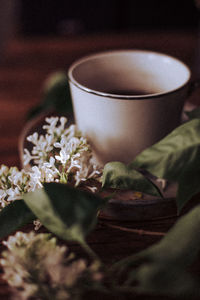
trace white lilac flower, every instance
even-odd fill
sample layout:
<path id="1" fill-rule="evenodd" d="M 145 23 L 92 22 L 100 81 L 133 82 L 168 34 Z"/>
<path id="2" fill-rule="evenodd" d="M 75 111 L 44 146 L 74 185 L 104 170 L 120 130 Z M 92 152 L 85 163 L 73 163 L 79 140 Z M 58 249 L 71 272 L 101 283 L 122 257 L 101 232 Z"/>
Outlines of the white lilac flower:
<path id="1" fill-rule="evenodd" d="M 94 266 L 94 264 L 88 266 L 85 260 L 81 259 L 75 259 L 75 255 L 69 252 L 66 246 L 58 246 L 55 238 L 51 238 L 49 234 L 36 234 L 32 232 L 26 234 L 18 231 L 14 236 L 10 236 L 7 242 L 2 242 L 8 249 L 2 253 L 2 258 L 0 262 L 4 272 L 3 277 L 12 288 L 14 299 L 53 299 L 59 300 L 68 299 L 82 299 L 81 296 L 84 290 L 84 286 L 82 278 L 86 278 L 86 290 L 89 284 L 95 284 L 102 279 L 102 273 L 100 273 L 99 268 Z"/>
<path id="2" fill-rule="evenodd" d="M 27 137 L 27 140 L 32 143 L 36 145 L 37 145 L 38 141 L 38 134 L 36 131 L 35 133 Z"/>
<path id="3" fill-rule="evenodd" d="M 93 193 L 96 193 L 98 189 L 96 186 L 87 186 L 87 189 Z"/>
<path id="4" fill-rule="evenodd" d="M 0 168 L 0 177 L 8 175 L 9 171 L 9 168 L 5 165 L 1 165 Z"/>
<path id="5" fill-rule="evenodd" d="M 31 151 L 27 149 L 24 150 L 24 163 L 28 168 L 20 170 L 15 167 L 8 168 L 7 166 L 3 165 L 0 166 L 0 207 L 3 208 L 12 201 L 21 199 L 24 193 L 26 193 L 42 187 L 44 182 L 57 182 L 70 183 L 76 186 L 92 178 L 99 180 L 103 171 L 95 164 L 90 145 L 88 143 L 86 139 L 81 136 L 75 125 L 72 125 L 65 129 L 67 118 L 50 117 L 52 118 L 46 118 L 47 125 L 43 126 L 47 133 L 44 135 L 40 135 L 36 132 L 31 135 L 27 139 L 33 146 Z M 27 164 L 31 164 L 29 168 Z"/>
<path id="6" fill-rule="evenodd" d="M 10 201 L 18 200 L 21 199 L 21 194 L 22 194 L 18 187 L 14 187 L 16 188 L 11 188 L 6 191 L 7 195 L 7 199 L 8 203 Z"/>
<path id="7" fill-rule="evenodd" d="M 94 178 L 99 179 L 101 175 L 102 170 L 93 163 L 93 157 L 91 148 L 86 139 L 82 137 L 79 131 L 77 130 L 75 125 L 71 125 L 67 128 L 65 128 L 67 120 L 66 118 L 51 117 L 45 119 L 47 124 L 42 127 L 46 130 L 46 135 L 42 135 L 34 134 L 27 139 L 33 143 L 33 147 L 31 153 L 25 150 L 25 162 L 28 163 L 31 159 L 34 166 L 37 166 L 41 173 L 38 178 L 39 182 L 49 182 L 53 181 L 57 182 L 61 181 L 66 183 L 70 180 L 75 183 L 76 186 L 90 178 Z"/>
<path id="8" fill-rule="evenodd" d="M 66 124 L 67 122 L 67 118 L 63 117 L 61 117 L 59 121 L 60 121 L 60 127 L 59 125 L 56 129 L 56 133 L 58 136 L 62 135 L 63 132 Z"/>
<path id="9" fill-rule="evenodd" d="M 42 179 L 42 174 L 40 169 L 36 166 L 34 166 L 31 168 L 30 175 L 31 173 L 30 179 L 31 179 L 29 183 L 29 184 L 32 188 L 32 190 L 34 190 L 38 187 L 42 187 L 42 182 L 41 184 L 43 177 Z"/>
<path id="10" fill-rule="evenodd" d="M 40 220 L 37 219 L 33 221 L 34 226 L 34 230 L 37 231 L 41 228 L 42 224 L 40 221 Z"/>
<path id="11" fill-rule="evenodd" d="M 51 168 L 55 166 L 55 158 L 54 157 L 50 157 L 49 161 L 45 162 L 44 161 L 44 166 L 47 168 Z"/>
<path id="12" fill-rule="evenodd" d="M 28 192 L 33 191 L 37 188 L 38 188 L 42 187 L 42 183 L 39 181 L 39 177 L 38 177 L 40 172 L 37 167 L 33 168 L 34 170 L 29 171 L 29 172 L 22 169 L 21 171 L 17 168 L 15 167 L 7 168 L 6 169 L 5 166 L 1 167 L 0 166 L 1 171 L 0 180 L 0 207 L 2 208 L 6 206 L 9 202 L 22 199 L 23 194 Z M 4 174 L 2 170 L 4 170 Z"/>
<path id="13" fill-rule="evenodd" d="M 43 130 L 44 128 L 48 133 L 49 134 L 54 134 L 56 127 L 57 123 L 59 119 L 58 117 L 47 117 L 45 120 L 47 124 L 43 126 Z"/>
<path id="14" fill-rule="evenodd" d="M 6 200 L 7 196 L 7 193 L 4 191 L 6 190 L 0 189 L 0 205 L 3 209 L 8 203 Z"/>
<path id="15" fill-rule="evenodd" d="M 54 157 L 50 157 L 49 161 L 45 162 L 44 163 L 42 167 L 41 165 L 41 169 L 44 175 L 45 182 L 52 182 L 56 180 L 57 179 L 60 172 L 59 171 L 55 165 L 55 159 Z"/>
<path id="16" fill-rule="evenodd" d="M 81 137 L 81 133 L 77 130 L 76 125 L 73 124 L 71 125 L 67 128 L 65 130 L 63 133 L 63 135 L 67 137 L 69 141 L 73 136 L 80 137 Z"/>
<path id="17" fill-rule="evenodd" d="M 63 164 L 67 164 L 65 163 L 69 160 L 70 156 L 66 150 L 65 149 L 61 149 L 59 155 L 57 155 L 55 156 L 56 160 L 58 160 Z"/>

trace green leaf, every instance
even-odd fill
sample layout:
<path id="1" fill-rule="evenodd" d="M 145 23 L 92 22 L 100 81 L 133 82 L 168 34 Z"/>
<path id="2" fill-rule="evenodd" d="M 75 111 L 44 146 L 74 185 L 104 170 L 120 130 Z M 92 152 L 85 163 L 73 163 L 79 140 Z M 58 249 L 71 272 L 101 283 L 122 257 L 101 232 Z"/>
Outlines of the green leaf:
<path id="1" fill-rule="evenodd" d="M 186 111 L 184 112 L 189 118 L 190 119 L 200 118 L 200 107 L 197 108 L 191 111 Z"/>
<path id="2" fill-rule="evenodd" d="M 139 286 L 136 289 L 137 292 L 144 293 L 160 295 L 177 296 L 186 297 L 183 299 L 188 299 L 188 297 L 193 296 L 197 296 L 197 293 L 200 297 L 199 283 L 193 276 L 175 266 L 169 266 L 168 268 L 165 266 L 157 264 L 158 265 L 150 265 L 152 266 L 146 264 L 139 268 L 135 279 L 139 282 Z"/>
<path id="3" fill-rule="evenodd" d="M 53 183 L 44 183 L 44 189 L 39 189 L 33 192 L 26 194 L 24 197 L 25 202 L 28 206 L 40 220 L 46 228 L 64 240 L 73 240 L 83 244 L 85 240 L 86 235 L 95 227 L 97 219 L 97 211 L 103 206 L 105 202 L 104 200 L 91 193 L 84 192 L 70 187 L 65 184 Z"/>
<path id="4" fill-rule="evenodd" d="M 120 162 L 110 162 L 105 165 L 103 172 L 103 176 L 102 183 L 103 187 L 110 187 L 120 189 L 133 189 L 133 190 L 149 194 L 155 196 L 162 196 L 159 190 L 156 185 L 153 184 L 150 180 L 145 177 L 139 172 Z"/>
<path id="5" fill-rule="evenodd" d="M 35 216 L 32 212 L 27 206 L 24 202 L 23 200 L 17 200 L 4 207 L 0 212 L 0 238 L 3 238 L 14 232 L 23 226 L 37 218 Z"/>
<path id="6" fill-rule="evenodd" d="M 178 296 L 183 295 L 196 295 L 200 296 L 200 283 L 198 279 L 187 271 L 189 266 L 194 262 L 197 257 L 200 250 L 200 204 L 184 216 L 180 218 L 177 222 L 162 240 L 147 249 L 116 264 L 122 268 L 135 267 L 129 274 L 126 285 L 132 285 L 135 280 L 137 281 L 137 285 L 136 289 L 140 292 L 159 294 L 176 295 Z M 117 270 L 115 267 L 115 273 Z"/>
<path id="7" fill-rule="evenodd" d="M 177 204 L 179 211 L 193 195 L 200 191 L 200 141 L 200 119 L 195 119 L 178 127 L 171 133 L 159 142 L 144 151 L 136 157 L 129 167 L 134 168 L 140 168 L 146 170 L 157 177 L 166 179 L 172 182 L 178 182 Z"/>
<path id="8" fill-rule="evenodd" d="M 200 190 L 199 183 L 200 183 L 199 178 L 200 180 L 199 167 L 197 164 L 196 168 L 195 170 L 195 166 L 191 164 L 191 165 L 192 166 L 188 166 L 187 172 L 184 173 L 182 177 L 181 175 L 178 180 L 178 187 L 176 199 L 179 213 L 184 206 L 191 198 L 192 196 L 197 194 Z"/>
<path id="9" fill-rule="evenodd" d="M 73 111 L 71 98 L 69 86 L 66 74 L 63 72 L 55 72 L 48 77 L 44 85 L 43 90 L 43 95 L 41 103 L 37 106 L 31 110 L 28 116 L 29 119 L 34 117 L 41 113 L 50 109 L 51 109 L 59 113 L 64 113 L 62 114 L 68 113 Z"/>

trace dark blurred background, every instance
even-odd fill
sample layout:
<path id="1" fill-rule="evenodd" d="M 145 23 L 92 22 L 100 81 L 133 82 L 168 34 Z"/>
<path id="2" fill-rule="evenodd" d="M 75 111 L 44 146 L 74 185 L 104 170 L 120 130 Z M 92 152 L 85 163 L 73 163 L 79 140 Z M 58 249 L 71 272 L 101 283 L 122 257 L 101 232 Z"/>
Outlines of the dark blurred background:
<path id="1" fill-rule="evenodd" d="M 17 0 L 0 0 L 0 47 L 7 39 L 16 35 L 25 37 L 42 36 L 68 36 L 81 35 L 93 33 L 118 32 L 126 32 L 144 30 L 153 30 L 158 29 L 162 31 L 164 30 L 179 29 L 186 30 L 198 28 L 199 12 L 195 3 L 200 5 L 200 0 L 95 0 Z"/>
<path id="2" fill-rule="evenodd" d="M 197 27 L 198 21 L 198 12 L 195 6 L 194 0 L 95 0 L 21 0 L 20 7 L 20 33 L 25 36 L 46 35 L 71 35 L 110 31 L 114 32 L 125 31 L 129 31 L 143 29 L 158 29 L 165 30 L 174 28 L 189 29 Z"/>

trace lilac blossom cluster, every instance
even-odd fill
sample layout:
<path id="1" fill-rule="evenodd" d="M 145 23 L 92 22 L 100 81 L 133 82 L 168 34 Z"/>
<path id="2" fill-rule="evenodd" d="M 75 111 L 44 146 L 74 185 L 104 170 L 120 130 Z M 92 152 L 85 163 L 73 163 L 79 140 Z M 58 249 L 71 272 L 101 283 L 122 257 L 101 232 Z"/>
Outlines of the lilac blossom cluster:
<path id="1" fill-rule="evenodd" d="M 59 118 L 57 117 L 46 118 L 47 124 L 42 127 L 47 131 L 45 135 L 39 135 L 35 133 L 26 139 L 34 145 L 31 152 L 24 148 L 24 164 L 25 166 L 32 162 L 39 171 L 42 172 L 44 180 L 48 182 L 54 181 L 64 183 L 72 182 L 77 187 L 81 182 L 91 178 L 96 178 L 100 177 L 101 173 L 100 169 L 95 162 L 90 146 L 85 138 L 81 136 L 75 125 L 72 125 L 67 128 L 64 128 L 68 120 L 64 117 Z"/>
<path id="2" fill-rule="evenodd" d="M 88 265 L 87 260 L 75 258 L 74 254 L 69 252 L 67 246 L 58 246 L 56 239 L 49 234 L 36 234 L 32 231 L 28 233 L 23 233 L 18 231 L 14 236 L 10 236 L 7 241 L 2 242 L 7 249 L 3 251 L 0 263 L 4 271 L 3 277 L 8 283 L 11 288 L 12 293 L 15 299 L 27 300 L 32 298 L 37 299 L 55 299 L 59 300 L 68 299 L 82 299 L 81 295 L 84 287 L 80 287 L 84 277 L 93 285 L 98 284 L 103 277 L 95 263 Z"/>
<path id="3" fill-rule="evenodd" d="M 3 208 L 12 201 L 21 199 L 23 194 L 42 187 L 44 182 L 51 182 L 70 183 L 76 187 L 91 178 L 98 180 L 101 178 L 102 171 L 95 162 L 90 145 L 85 138 L 81 136 L 75 125 L 72 125 L 66 128 L 67 119 L 64 117 L 51 117 L 46 119 L 46 123 L 42 128 L 47 132 L 43 135 L 40 135 L 36 132 L 26 138 L 32 145 L 32 150 L 24 149 L 24 154 L 23 158 L 24 164 L 24 169 L 19 170 L 16 166 L 10 168 L 4 165 L 0 165 L 0 207 Z M 94 187 L 90 187 L 92 191 L 95 191 Z"/>

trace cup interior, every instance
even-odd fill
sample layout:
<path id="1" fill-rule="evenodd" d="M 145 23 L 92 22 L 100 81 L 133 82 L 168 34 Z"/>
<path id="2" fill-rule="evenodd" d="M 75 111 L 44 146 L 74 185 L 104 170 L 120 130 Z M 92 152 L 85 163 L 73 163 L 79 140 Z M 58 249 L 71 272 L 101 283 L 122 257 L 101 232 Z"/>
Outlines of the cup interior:
<path id="1" fill-rule="evenodd" d="M 86 90 L 105 95 L 105 94 L 126 97 L 133 96 L 140 97 L 157 94 L 161 94 L 173 91 L 185 85 L 189 80 L 191 75 L 188 67 L 182 62 L 177 59 L 167 55 L 150 51 L 134 50 L 119 51 L 110 51 L 94 55 L 84 58 L 73 64 L 69 70 L 69 80 L 81 88 Z"/>

